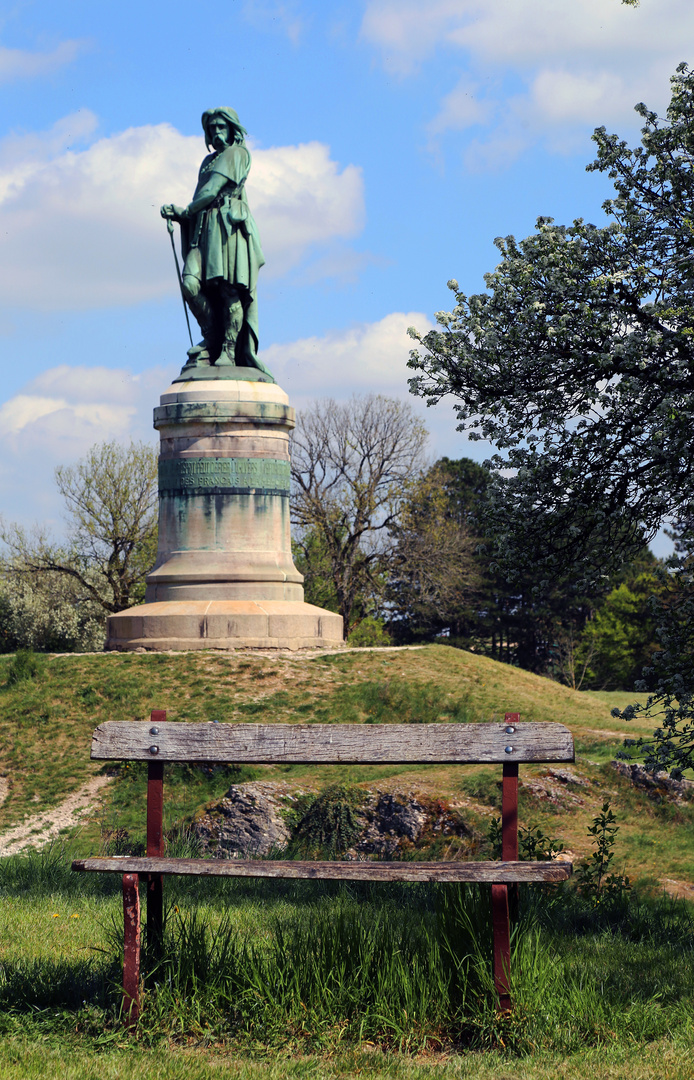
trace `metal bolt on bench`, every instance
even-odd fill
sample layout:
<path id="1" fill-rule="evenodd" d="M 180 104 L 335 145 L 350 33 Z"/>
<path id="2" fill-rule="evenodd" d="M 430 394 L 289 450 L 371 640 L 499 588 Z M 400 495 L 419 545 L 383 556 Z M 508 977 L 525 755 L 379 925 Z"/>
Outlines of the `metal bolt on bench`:
<path id="1" fill-rule="evenodd" d="M 521 763 L 574 762 L 573 736 L 564 725 L 552 723 L 521 723 L 518 713 L 507 713 L 503 724 L 395 724 L 367 725 L 180 723 L 166 721 L 166 712 L 154 710 L 148 722 L 105 722 L 93 732 L 91 759 L 148 761 L 146 857 L 96 857 L 72 862 L 74 871 L 116 872 L 123 875 L 124 923 L 124 1010 L 130 1024 L 136 1024 L 140 1008 L 140 931 L 139 876 L 147 875 L 147 935 L 155 950 L 162 945 L 164 874 L 374 881 L 474 882 L 491 885 L 494 978 L 501 1011 L 510 1010 L 510 934 L 508 886 L 518 883 L 559 882 L 569 877 L 573 869 L 570 863 L 518 861 L 518 768 Z M 163 772 L 165 762 L 283 764 L 460 764 L 497 763 L 503 766 L 502 797 L 502 861 L 407 862 L 171 859 L 165 856 L 163 830 Z"/>

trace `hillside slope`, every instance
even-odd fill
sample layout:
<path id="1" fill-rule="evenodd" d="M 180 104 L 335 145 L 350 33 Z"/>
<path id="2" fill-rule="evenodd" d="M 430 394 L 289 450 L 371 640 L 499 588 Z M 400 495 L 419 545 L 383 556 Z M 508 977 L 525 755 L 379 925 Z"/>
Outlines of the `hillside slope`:
<path id="1" fill-rule="evenodd" d="M 536 823 L 579 856 L 589 851 L 586 828 L 605 796 L 611 799 L 621 825 L 617 854 L 632 874 L 681 883 L 683 889 L 694 880 L 694 815 L 688 806 L 655 803 L 608 767 L 625 734 L 647 732 L 650 725 L 626 725 L 610 716 L 611 706 L 629 701 L 629 695 L 577 693 L 554 682 L 470 653 L 440 645 L 417 649 L 361 650 L 341 654 L 261 655 L 248 652 L 222 655 L 212 653 L 61 656 L 43 660 L 36 678 L 5 687 L 9 657 L 0 657 L 0 777 L 6 777 L 8 794 L 0 809 L 0 832 L 58 804 L 101 769 L 89 760 L 90 732 L 104 719 L 145 719 L 152 708 L 165 708 L 171 720 L 379 722 L 486 721 L 502 717 L 505 711 L 519 712 L 524 720 L 559 721 L 570 727 L 577 743 L 576 783 L 560 783 L 543 769 L 522 768 L 521 816 L 525 824 Z M 280 770 L 283 781 L 316 788 L 335 781 L 427 790 L 455 800 L 481 825 L 498 811 L 497 768 L 292 767 Z M 140 820 L 144 806 L 143 776 L 124 770 L 107 788 L 90 826 L 82 831 L 80 843 L 93 849 L 101 834 Z M 226 789 L 229 775 L 202 777 L 179 773 L 168 786 L 168 823 L 189 821 L 196 808 Z M 234 779 L 251 778 L 248 770 Z"/>

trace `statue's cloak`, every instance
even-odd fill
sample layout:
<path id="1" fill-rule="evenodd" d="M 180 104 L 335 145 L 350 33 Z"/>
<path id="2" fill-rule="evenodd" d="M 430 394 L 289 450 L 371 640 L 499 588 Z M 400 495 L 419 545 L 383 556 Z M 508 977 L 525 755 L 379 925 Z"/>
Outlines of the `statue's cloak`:
<path id="1" fill-rule="evenodd" d="M 202 161 L 193 202 L 213 173 L 221 174 L 227 181 L 213 205 L 200 212 L 188 224 L 183 245 L 199 247 L 203 284 L 223 280 L 237 288 L 244 307 L 244 323 L 236 348 L 236 364 L 267 370 L 258 358 L 258 328 L 257 287 L 258 271 L 265 262 L 255 221 L 250 211 L 244 185 L 251 167 L 251 156 L 245 145 L 235 143 L 218 153 L 212 153 Z"/>

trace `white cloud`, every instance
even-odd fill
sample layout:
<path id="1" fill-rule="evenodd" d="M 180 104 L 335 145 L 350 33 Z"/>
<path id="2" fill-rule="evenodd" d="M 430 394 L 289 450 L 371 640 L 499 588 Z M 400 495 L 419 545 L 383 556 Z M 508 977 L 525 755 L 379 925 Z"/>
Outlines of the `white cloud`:
<path id="1" fill-rule="evenodd" d="M 59 518 L 60 506 L 53 479 L 54 467 L 82 457 L 94 443 L 112 439 L 127 441 L 131 438 L 155 441 L 151 423 L 152 409 L 168 380 L 168 373 L 155 369 L 137 377 L 124 370 L 62 365 L 42 373 L 0 406 L 0 502 L 4 518 L 27 522 L 48 517 L 55 523 Z"/>
<path id="2" fill-rule="evenodd" d="M 463 76 L 453 90 L 442 99 L 440 110 L 429 126 L 431 135 L 437 135 L 449 130 L 462 130 L 466 128 L 484 123 L 490 119 L 494 110 L 493 102 L 480 100 L 478 85 L 471 81 L 468 76 Z"/>
<path id="3" fill-rule="evenodd" d="M 37 52 L 0 46 L 0 84 L 23 78 L 33 78 L 48 74 L 72 62 L 83 48 L 86 43 L 80 40 L 66 40 L 49 52 Z"/>
<path id="4" fill-rule="evenodd" d="M 430 431 L 430 450 L 434 458 L 446 455 L 453 457 L 471 456 L 477 459 L 488 455 L 487 444 L 471 443 L 457 430 L 452 404 L 444 400 L 436 408 L 427 408 L 424 401 L 409 394 L 408 381 L 415 373 L 406 366 L 413 343 L 407 334 L 408 327 L 414 326 L 424 334 L 434 326 L 423 312 L 394 312 L 373 323 L 361 323 L 323 335 L 272 346 L 262 351 L 262 358 L 280 384 L 289 394 L 291 405 L 303 409 L 314 399 L 326 397 L 344 400 L 355 394 L 377 393 L 408 400 Z"/>
<path id="5" fill-rule="evenodd" d="M 284 273 L 299 262 L 307 249 L 337 238 L 348 238 L 360 233 L 364 223 L 363 180 L 361 170 L 353 165 L 346 166 L 340 173 L 338 164 L 331 159 L 329 147 L 322 143 L 312 142 L 307 144 L 253 151 L 253 166 L 247 186 L 252 211 L 257 221 L 268 265 L 275 274 Z"/>
<path id="6" fill-rule="evenodd" d="M 407 335 L 407 328 L 413 325 L 425 333 L 433 326 L 422 312 L 396 313 L 388 315 L 376 323 L 361 323 L 317 337 L 304 338 L 288 344 L 276 344 L 262 351 L 262 359 L 282 386 L 302 398 L 324 396 L 344 397 L 354 392 L 377 392 L 400 396 L 407 393 L 407 380 L 413 374 L 406 366 L 412 342 Z"/>
<path id="7" fill-rule="evenodd" d="M 476 6 L 466 0 L 431 0 L 424 9 L 418 0 L 368 0 L 361 28 L 361 38 L 381 49 L 385 68 L 395 74 L 406 75 L 412 73 L 434 50 L 439 41 L 444 40 L 463 13 L 460 9 Z"/>
<path id="8" fill-rule="evenodd" d="M 171 372 L 155 367 L 136 377 L 126 370 L 97 367 L 61 365 L 41 373 L 0 406 L 0 508 L 6 520 L 34 521 L 43 520 L 59 528 L 61 504 L 53 479 L 55 465 L 69 463 L 84 455 L 93 444 L 112 439 L 126 442 L 131 438 L 155 442 L 156 436 L 152 429 L 152 410 L 170 381 Z M 445 401 L 432 410 L 409 394 L 407 380 L 413 373 L 406 365 L 412 343 L 406 332 L 412 324 L 425 334 L 433 326 L 423 312 L 394 312 L 375 322 L 358 324 L 316 337 L 270 346 L 261 355 L 295 407 L 303 408 L 313 399 L 330 396 L 343 401 L 355 394 L 379 393 L 408 400 L 431 432 L 431 451 L 434 456 L 486 455 L 486 449 L 479 444 L 470 444 L 456 430 L 452 406 Z"/>
<path id="9" fill-rule="evenodd" d="M 138 303 L 175 291 L 175 274 L 165 228 L 157 210 L 164 201 L 185 204 L 191 199 L 204 149 L 203 137 L 183 136 L 168 124 L 132 128 L 75 151 L 75 143 L 87 140 L 94 130 L 97 119 L 86 110 L 62 120 L 44 135 L 12 136 L 0 143 L 0 232 L 3 236 L 3 258 L 0 267 L 0 288 L 5 304 L 47 309 L 82 308 Z M 340 169 L 323 143 L 314 143 L 254 150 L 252 171 L 248 183 L 249 200 L 259 226 L 267 262 L 262 274 L 271 277 L 288 272 L 321 246 L 356 235 L 363 226 L 364 209 L 362 171 L 352 164 Z"/>
<path id="10" fill-rule="evenodd" d="M 538 116 L 552 122 L 567 122 L 589 123 L 593 117 L 617 112 L 629 115 L 635 103 L 634 94 L 627 87 L 624 79 L 619 75 L 610 71 L 578 72 L 545 69 L 539 72 L 532 82 L 530 96 Z"/>
<path id="11" fill-rule="evenodd" d="M 509 63 L 516 67 L 531 67 L 551 56 L 573 57 L 581 64 L 588 56 L 614 60 L 623 52 L 647 56 L 679 49 L 694 29 L 694 12 L 688 0 L 644 0 L 638 10 L 623 6 L 619 0 L 486 0 L 431 0 L 424 13 L 420 0 L 368 0 L 361 30 L 363 38 L 381 50 L 385 63 L 407 72 L 429 57 L 440 44 L 464 48 L 479 59 L 492 63 Z"/>
<path id="12" fill-rule="evenodd" d="M 127 372 L 97 367 L 72 367 L 62 365 L 42 373 L 0 407 L 0 439 L 6 452 L 20 454 L 31 451 L 59 461 L 61 453 L 71 457 L 84 451 L 96 441 L 125 436 L 131 429 L 142 393 L 142 381 Z"/>
<path id="13" fill-rule="evenodd" d="M 413 72 L 440 48 L 459 54 L 471 72 L 444 98 L 431 126 L 435 134 L 486 121 L 491 127 L 489 139 L 479 141 L 467 159 L 486 166 L 502 158 L 501 147 L 514 154 L 543 136 L 554 150 L 575 149 L 572 133 L 601 124 L 634 127 L 639 124 L 632 107 L 642 99 L 650 106 L 662 111 L 669 97 L 668 77 L 682 59 L 686 44 L 694 38 L 694 6 L 690 0 L 643 0 L 638 10 L 610 0 L 431 0 L 424 15 L 420 0 L 368 0 L 361 36 L 380 51 L 385 67 L 404 76 Z M 525 91 L 507 98 L 496 87 L 505 75 L 525 83 Z M 484 75 L 493 85 L 486 97 L 470 96 L 465 84 Z"/>

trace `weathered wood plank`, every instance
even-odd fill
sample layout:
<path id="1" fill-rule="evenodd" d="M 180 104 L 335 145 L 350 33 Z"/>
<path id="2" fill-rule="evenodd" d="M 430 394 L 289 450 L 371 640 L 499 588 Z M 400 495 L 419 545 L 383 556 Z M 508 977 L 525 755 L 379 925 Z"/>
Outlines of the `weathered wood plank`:
<path id="1" fill-rule="evenodd" d="M 303 861 L 171 859 L 170 858 L 122 857 L 97 857 L 72 862 L 72 870 L 144 874 L 172 874 L 188 876 L 205 876 L 373 881 L 420 881 L 496 883 L 520 883 L 557 882 L 566 880 L 574 870 L 570 863 L 558 862 L 368 862 L 309 862 Z"/>
<path id="2" fill-rule="evenodd" d="M 93 735 L 91 757 L 100 760 L 147 760 L 200 762 L 337 764 L 342 763 L 381 764 L 540 762 L 570 762 L 574 760 L 573 737 L 565 725 L 550 723 L 517 723 L 510 733 L 506 723 L 468 724 L 313 724 L 153 723 L 149 721 L 108 721 L 96 728 Z"/>

